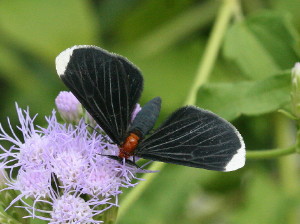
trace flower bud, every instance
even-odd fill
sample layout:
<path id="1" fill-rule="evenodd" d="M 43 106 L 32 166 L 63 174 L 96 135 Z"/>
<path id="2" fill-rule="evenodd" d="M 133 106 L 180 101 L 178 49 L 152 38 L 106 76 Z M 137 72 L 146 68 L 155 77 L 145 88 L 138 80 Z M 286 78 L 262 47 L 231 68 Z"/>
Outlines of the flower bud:
<path id="1" fill-rule="evenodd" d="M 58 111 L 63 119 L 67 122 L 73 123 L 78 123 L 82 116 L 82 107 L 80 103 L 74 95 L 70 92 L 65 91 L 61 91 L 57 97 L 56 97 L 55 101 Z"/>
<path id="2" fill-rule="evenodd" d="M 298 118 L 300 118 L 300 64 L 298 61 L 293 68 L 292 71 L 292 90 L 291 94 L 292 110 L 293 114 Z"/>

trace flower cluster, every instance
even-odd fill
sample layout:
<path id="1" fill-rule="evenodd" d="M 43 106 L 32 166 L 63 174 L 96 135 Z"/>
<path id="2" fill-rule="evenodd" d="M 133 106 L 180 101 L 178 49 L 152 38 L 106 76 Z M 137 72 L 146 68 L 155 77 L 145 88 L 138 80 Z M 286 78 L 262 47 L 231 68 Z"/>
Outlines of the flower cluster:
<path id="1" fill-rule="evenodd" d="M 81 106 L 74 96 L 67 92 L 62 92 L 56 100 L 57 108 L 64 120 L 72 123 L 59 123 L 55 111 L 47 119 L 47 127 L 41 127 L 34 124 L 35 117 L 30 118 L 29 109 L 23 110 L 16 106 L 20 124 L 18 128 L 22 135 L 22 139 L 15 133 L 8 119 L 11 134 L 6 132 L 0 125 L 0 140 L 11 144 L 8 149 L 0 144 L 0 157 L 2 165 L 1 170 L 5 169 L 9 175 L 3 175 L 6 180 L 6 188 L 1 190 L 14 190 L 21 193 L 9 204 L 8 209 L 17 202 L 21 202 L 23 208 L 29 212 L 28 217 L 39 218 L 52 223 L 100 223 L 102 220 L 97 220 L 97 216 L 104 211 L 118 205 L 118 195 L 122 192 L 120 187 L 131 187 L 136 186 L 132 182 L 137 172 L 148 172 L 142 169 L 124 162 L 117 161 L 105 155 L 117 155 L 119 150 L 117 146 L 109 142 L 108 137 L 97 132 L 97 125 L 93 128 L 84 122 Z M 134 111 L 133 116 L 138 112 Z M 140 110 L 139 105 L 136 110 Z M 73 125 L 75 121 L 78 125 Z"/>

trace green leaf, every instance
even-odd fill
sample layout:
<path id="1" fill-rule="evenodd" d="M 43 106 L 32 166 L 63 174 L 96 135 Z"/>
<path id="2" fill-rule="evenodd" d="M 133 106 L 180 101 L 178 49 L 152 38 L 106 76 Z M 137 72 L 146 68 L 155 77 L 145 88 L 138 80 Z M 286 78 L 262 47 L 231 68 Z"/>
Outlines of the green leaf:
<path id="1" fill-rule="evenodd" d="M 275 10 L 277 10 L 284 11 L 289 13 L 293 19 L 293 24 L 295 24 L 295 26 L 299 28 L 300 26 L 300 16 L 299 12 L 300 6 L 300 1 L 296 0 L 275 0 L 277 1 L 273 1 L 272 5 Z"/>
<path id="2" fill-rule="evenodd" d="M 279 72 L 279 71 L 293 67 L 294 63 L 298 60 L 298 54 L 295 49 L 298 39 L 296 32 L 292 26 L 289 17 L 277 13 L 265 11 L 265 12 L 250 17 L 240 23 L 234 24 L 228 32 L 225 39 L 224 46 L 224 55 L 228 58 L 234 61 L 247 77 L 254 79 L 261 79 Z"/>
<path id="3" fill-rule="evenodd" d="M 197 105 L 204 108 L 212 111 L 229 120 L 233 120 L 242 114 L 249 115 L 257 115 L 271 112 L 277 110 L 290 101 L 290 73 L 286 73 L 270 77 L 263 80 L 231 83 L 205 84 L 198 92 Z"/>
<path id="4" fill-rule="evenodd" d="M 53 61 L 55 56 L 61 51 L 66 48 L 76 44 L 95 44 L 95 36 L 94 21 L 96 21 L 88 6 L 88 2 L 83 0 L 79 1 L 66 0 L 62 1 L 58 0 L 46 1 L 41 1 L 29 0 L 27 1 L 7 1 L 1 2 L 0 13 L 0 20 L 1 32 L 0 41 L 6 41 L 13 45 L 21 45 L 27 50 L 36 54 L 36 55 L 43 56 L 49 60 Z"/>

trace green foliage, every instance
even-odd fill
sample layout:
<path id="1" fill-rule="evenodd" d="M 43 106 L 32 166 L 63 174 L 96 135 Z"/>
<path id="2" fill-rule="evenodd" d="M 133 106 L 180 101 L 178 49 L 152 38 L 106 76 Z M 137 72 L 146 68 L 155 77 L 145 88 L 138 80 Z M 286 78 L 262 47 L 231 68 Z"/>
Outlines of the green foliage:
<path id="1" fill-rule="evenodd" d="M 245 76 L 246 76 L 250 79 L 262 79 L 271 75 L 273 75 L 285 69 L 291 68 L 297 60 L 299 50 L 295 49 L 297 41 L 299 41 L 295 31 L 289 19 L 284 15 L 268 11 L 265 11 L 257 15 L 251 16 L 241 22 L 234 24 L 228 31 L 224 46 L 224 56 L 235 62 L 239 67 Z"/>
<path id="2" fill-rule="evenodd" d="M 284 107 L 290 103 L 291 79 L 290 70 L 285 70 L 292 68 L 298 57 L 299 50 L 296 46 L 298 37 L 288 17 L 279 13 L 270 11 L 265 11 L 258 14 L 253 15 L 240 22 L 235 23 L 228 31 L 225 39 L 224 48 L 224 56 L 235 63 L 247 80 L 238 82 L 216 83 L 207 83 L 199 89 L 198 94 L 197 104 L 220 115 L 229 120 L 233 120 L 242 115 L 254 116 L 272 112 Z"/>
<path id="3" fill-rule="evenodd" d="M 228 83 L 205 84 L 198 92 L 198 100 L 197 104 L 209 110 L 213 111 L 228 120 L 233 120 L 242 115 L 247 115 L 251 116 L 258 115 L 265 113 L 269 113 L 277 110 L 290 102 L 290 88 L 291 82 L 290 73 L 281 74 L 269 77 L 263 80 Z"/>

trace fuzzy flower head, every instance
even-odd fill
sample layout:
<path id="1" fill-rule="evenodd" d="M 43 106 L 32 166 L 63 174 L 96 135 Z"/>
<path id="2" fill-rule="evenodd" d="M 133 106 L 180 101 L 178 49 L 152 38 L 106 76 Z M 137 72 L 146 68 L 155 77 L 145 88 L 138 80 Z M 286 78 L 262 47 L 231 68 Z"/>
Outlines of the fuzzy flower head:
<path id="1" fill-rule="evenodd" d="M 40 198 L 40 197 L 45 198 L 49 192 L 50 190 L 49 184 L 50 180 L 50 176 L 51 174 L 49 170 L 43 169 L 40 170 L 36 169 L 25 169 L 21 168 L 18 173 L 17 180 L 11 185 L 16 189 L 22 192 L 26 198 L 27 197 Z"/>
<path id="2" fill-rule="evenodd" d="M 93 195 L 99 195 L 103 197 L 107 197 L 111 195 L 115 196 L 121 193 L 120 186 L 125 187 L 132 187 L 136 185 L 131 183 L 132 178 L 134 178 L 134 174 L 138 172 L 143 172 L 143 170 L 136 167 L 133 168 L 125 164 L 120 163 L 119 161 L 113 160 L 107 157 L 98 156 L 94 163 L 91 164 L 89 172 L 81 186 L 83 192 Z"/>
<path id="3" fill-rule="evenodd" d="M 83 113 L 81 104 L 80 103 L 77 99 L 71 92 L 65 91 L 61 91 L 55 100 L 55 103 L 57 107 L 58 111 L 63 119 L 67 122 L 72 123 L 72 122 L 77 123 L 78 123 L 81 117 L 82 113 Z"/>
<path id="4" fill-rule="evenodd" d="M 32 137 L 24 140 L 26 140 L 19 148 L 19 153 L 17 154 L 18 158 L 19 164 L 25 167 L 39 166 L 40 167 L 44 165 L 46 159 L 45 156 L 45 151 L 49 151 L 49 146 L 51 149 L 51 143 L 50 139 L 46 136 L 42 136 L 38 134 L 34 134 L 36 135 L 30 136 Z"/>
<path id="5" fill-rule="evenodd" d="M 52 205 L 53 209 L 50 214 L 51 218 L 49 223 L 51 224 L 62 223 L 101 223 L 101 221 L 96 221 L 92 218 L 97 212 L 93 208 L 92 203 L 86 201 L 80 197 L 72 194 L 66 193 L 68 194 L 63 195 L 55 200 Z"/>
<path id="6" fill-rule="evenodd" d="M 65 186 L 69 186 L 74 185 L 74 187 L 78 184 L 78 180 L 80 179 L 82 174 L 86 173 L 89 166 L 89 159 L 79 152 L 75 150 L 71 150 L 67 152 L 61 152 L 56 155 L 53 159 L 52 163 L 53 169 L 54 172 L 63 184 Z"/>
<path id="7" fill-rule="evenodd" d="M 88 205 L 83 199 L 79 197 L 75 197 L 74 195 L 63 195 L 63 196 L 54 202 L 53 207 L 53 212 L 52 210 L 51 214 L 52 220 L 50 221 L 54 223 L 59 222 L 65 222 L 67 221 L 72 223 L 73 222 L 90 222 L 93 220 L 90 220 L 92 216 L 92 211 Z"/>
<path id="8" fill-rule="evenodd" d="M 56 114 L 54 110 L 51 116 L 46 118 L 47 123 L 46 127 L 34 126 L 34 118 L 30 117 L 29 110 L 21 110 L 17 105 L 17 110 L 20 122 L 18 129 L 22 132 L 23 139 L 19 139 L 9 122 L 10 131 L 11 135 L 0 126 L 0 140 L 8 142 L 11 146 L 7 149 L 0 145 L 1 152 L 0 157 L 2 164 L 2 168 L 8 169 L 8 177 L 6 177 L 6 189 L 19 191 L 20 195 L 11 202 L 10 207 L 18 200 L 24 203 L 24 208 L 31 213 L 28 217 L 37 217 L 49 221 L 49 223 L 99 223 L 102 221 L 94 219 L 97 215 L 113 206 L 117 206 L 118 196 L 122 191 L 122 187 L 132 187 L 136 185 L 131 182 L 135 177 L 136 173 L 145 172 L 149 172 L 135 166 L 129 165 L 116 159 L 119 151 L 117 146 L 108 142 L 108 137 L 92 129 L 92 131 L 82 118 L 76 126 L 71 124 L 62 124 L 57 121 Z M 51 210 L 40 210 L 34 207 L 36 203 L 44 203 L 51 206 Z M 34 211 L 38 211 L 42 214 L 52 214 L 50 219 L 48 215 L 42 216 L 37 216 Z M 31 199 L 32 203 L 27 203 L 24 198 Z"/>

